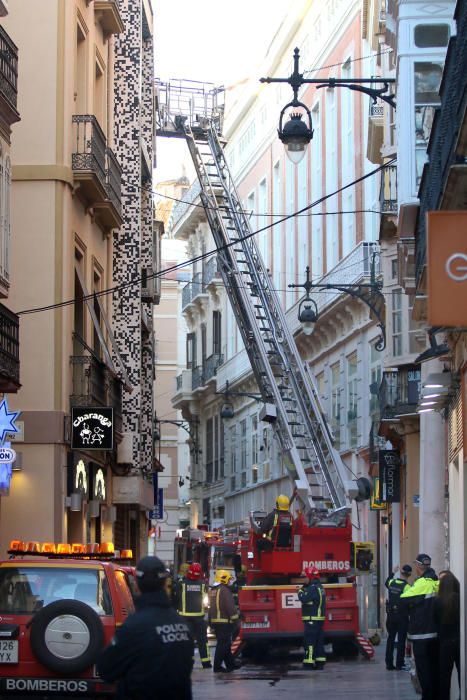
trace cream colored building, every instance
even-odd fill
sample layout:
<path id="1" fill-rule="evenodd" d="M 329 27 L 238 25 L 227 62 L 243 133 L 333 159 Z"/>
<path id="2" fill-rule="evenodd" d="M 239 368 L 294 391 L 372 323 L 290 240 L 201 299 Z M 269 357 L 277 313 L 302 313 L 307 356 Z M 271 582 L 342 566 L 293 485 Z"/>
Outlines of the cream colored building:
<path id="1" fill-rule="evenodd" d="M 2 499 L 0 546 L 3 554 L 10 539 L 90 542 L 114 539 L 118 547 L 132 546 L 138 554 L 147 550 L 147 509 L 153 505 L 152 472 L 154 464 L 152 390 L 153 358 L 152 305 L 156 298 L 146 282 L 154 267 L 156 246 L 151 189 L 153 152 L 153 58 L 152 15 L 149 0 L 44 0 L 40 2 L 14 1 L 4 25 L 25 56 L 19 72 L 21 121 L 12 153 L 12 195 L 11 306 L 23 313 L 21 328 L 22 387 L 14 402 L 25 427 L 15 448 L 21 454 L 22 470 L 15 473 L 9 497 Z M 100 450 L 99 438 L 83 440 L 80 448 L 71 449 L 71 407 L 113 408 L 114 444 Z"/>

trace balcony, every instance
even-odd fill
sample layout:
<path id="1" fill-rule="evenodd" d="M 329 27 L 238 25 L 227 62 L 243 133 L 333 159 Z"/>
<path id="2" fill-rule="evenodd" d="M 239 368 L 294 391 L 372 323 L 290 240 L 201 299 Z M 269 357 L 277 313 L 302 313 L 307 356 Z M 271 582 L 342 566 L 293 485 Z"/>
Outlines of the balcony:
<path id="1" fill-rule="evenodd" d="M 198 272 L 193 275 L 192 286 L 192 300 L 197 299 L 202 296 L 207 296 L 206 285 L 204 279 L 204 271 L 202 272 Z"/>
<path id="2" fill-rule="evenodd" d="M 19 379 L 20 362 L 19 361 L 19 317 L 0 303 L 0 392 L 5 393 L 16 393 L 21 385 Z"/>
<path id="3" fill-rule="evenodd" d="M 370 99 L 369 111 L 368 128 L 367 159 L 373 163 L 378 164 L 382 163 L 381 149 L 383 145 L 384 137 L 384 106 L 382 102 L 378 101 L 375 103 Z"/>
<path id="4" fill-rule="evenodd" d="M 72 392 L 70 396 L 70 406 L 105 406 L 114 408 L 114 417 L 115 435 L 121 438 L 122 434 L 122 384 L 99 358 L 88 350 L 87 354 L 73 355 L 69 358 L 72 369 Z"/>
<path id="5" fill-rule="evenodd" d="M 221 275 L 219 267 L 219 261 L 217 256 L 214 256 L 209 259 L 205 265 L 204 270 L 204 284 L 206 288 L 215 280 L 221 280 Z"/>
<path id="6" fill-rule="evenodd" d="M 383 170 L 382 173 L 380 189 L 380 198 L 381 214 L 397 215 L 397 165 L 390 165 Z"/>
<path id="7" fill-rule="evenodd" d="M 17 90 L 18 68 L 18 49 L 4 29 L 0 25 L 0 98 L 3 104 L 2 112 L 7 121 L 10 125 L 20 120 L 17 110 Z"/>
<path id="8" fill-rule="evenodd" d="M 106 144 L 106 138 L 95 116 L 91 115 L 73 115 L 73 141 L 76 147 L 72 155 L 72 167 L 74 175 L 74 181 L 79 185 L 79 194 L 87 206 L 92 207 L 98 223 L 105 229 L 117 228 L 122 224 L 121 203 L 121 169 L 113 152 Z"/>
<path id="9" fill-rule="evenodd" d="M 396 420 L 411 415 L 417 415 L 416 410 L 420 395 L 421 385 L 421 372 L 420 365 L 413 365 L 411 366 L 402 367 L 397 370 L 383 372 L 383 375 L 378 394 L 379 400 L 380 416 L 381 422 Z"/>
<path id="10" fill-rule="evenodd" d="M 193 296 L 192 288 L 192 284 L 193 283 L 189 282 L 184 287 L 182 291 L 182 313 L 187 307 L 187 306 L 191 304 Z"/>
<path id="11" fill-rule="evenodd" d="M 192 369 L 187 369 L 182 371 L 182 373 L 176 377 L 176 390 L 174 395 L 172 398 L 172 404 L 174 408 L 181 409 L 185 403 L 188 403 L 192 397 Z"/>
<path id="12" fill-rule="evenodd" d="M 118 34 L 124 32 L 124 26 L 120 11 L 120 0 L 94 0 L 94 8 L 96 16 L 102 27 L 106 35 Z"/>
<path id="13" fill-rule="evenodd" d="M 204 367 L 196 367 L 192 369 L 192 390 L 194 391 L 203 387 L 205 383 L 205 378 Z"/>
<path id="14" fill-rule="evenodd" d="M 224 358 L 222 354 L 214 353 L 206 359 L 204 365 L 204 381 L 207 382 L 213 378 L 217 375 L 217 369 L 223 364 Z"/>

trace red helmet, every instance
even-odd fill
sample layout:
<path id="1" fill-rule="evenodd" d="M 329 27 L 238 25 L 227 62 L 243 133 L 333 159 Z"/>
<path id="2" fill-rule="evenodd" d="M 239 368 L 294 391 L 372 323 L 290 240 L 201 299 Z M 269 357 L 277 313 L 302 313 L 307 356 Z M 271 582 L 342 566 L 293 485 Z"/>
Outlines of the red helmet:
<path id="1" fill-rule="evenodd" d="M 193 580 L 201 579 L 203 574 L 201 565 L 199 563 L 195 562 L 195 563 L 190 564 L 186 575 L 188 579 Z"/>
<path id="2" fill-rule="evenodd" d="M 313 565 L 312 566 L 306 567 L 304 571 L 305 576 L 310 579 L 316 578 L 320 578 L 320 573 L 318 569 Z"/>

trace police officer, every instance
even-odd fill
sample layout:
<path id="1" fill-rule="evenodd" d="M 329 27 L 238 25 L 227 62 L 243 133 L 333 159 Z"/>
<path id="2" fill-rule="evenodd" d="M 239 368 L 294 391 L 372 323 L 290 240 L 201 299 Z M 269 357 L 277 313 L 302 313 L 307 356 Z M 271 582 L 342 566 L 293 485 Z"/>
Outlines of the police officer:
<path id="1" fill-rule="evenodd" d="M 298 590 L 298 597 L 302 605 L 302 619 L 304 623 L 304 639 L 305 657 L 303 661 L 303 667 L 309 670 L 322 670 L 326 661 L 324 650 L 324 634 L 323 630 L 325 617 L 326 603 L 326 593 L 320 581 L 320 575 L 316 567 L 312 566 L 306 568 L 304 573 L 308 581 Z"/>
<path id="2" fill-rule="evenodd" d="M 436 574 L 431 567 L 431 558 L 425 553 L 419 553 L 414 563 L 418 576 L 413 585 L 405 589 L 400 598 L 401 604 L 407 606 L 409 618 L 408 639 L 411 641 L 417 674 L 422 690 L 422 700 L 436 700 L 437 696 L 438 672 L 438 651 L 437 630 L 434 613 L 434 603 L 439 585 Z"/>
<path id="3" fill-rule="evenodd" d="M 166 700 L 173 697 L 179 700 L 192 700 L 191 675 L 193 660 L 193 643 L 188 627 L 173 608 L 164 590 L 164 583 L 169 573 L 161 560 L 153 556 L 148 556 L 141 559 L 136 566 L 136 581 L 141 594 L 135 601 L 136 609 L 117 630 L 110 646 L 104 650 L 97 664 L 98 675 L 104 680 L 110 683 L 118 681 L 117 697 L 121 700 Z"/>
<path id="4" fill-rule="evenodd" d="M 402 670 L 404 666 L 405 648 L 408 624 L 408 616 L 406 608 L 400 604 L 400 595 L 411 585 L 407 582 L 412 572 L 412 567 L 409 565 L 404 565 L 401 570 L 399 578 L 391 572 L 384 584 L 388 590 L 388 597 L 386 603 L 386 610 L 387 614 L 386 623 L 386 627 L 388 634 L 385 659 L 387 670 Z M 397 637 L 397 653 L 396 664 L 394 667 L 394 652 L 396 635 Z"/>
<path id="5" fill-rule="evenodd" d="M 227 570 L 217 570 L 215 577 L 215 581 L 209 592 L 209 623 L 214 632 L 217 641 L 214 659 L 214 673 L 226 673 L 237 669 L 231 649 L 233 629 L 238 619 L 238 612 L 234 602 L 234 598 L 229 586 L 231 575 Z"/>
<path id="6" fill-rule="evenodd" d="M 205 620 L 205 609 L 204 600 L 207 593 L 206 586 L 202 579 L 203 575 L 202 567 L 199 563 L 195 562 L 188 567 L 185 577 L 178 581 L 176 585 L 174 594 L 175 604 L 179 614 L 184 620 L 188 626 L 193 637 L 196 641 L 199 651 L 201 663 L 203 668 L 212 668 L 210 656 L 208 651 L 207 624 Z"/>

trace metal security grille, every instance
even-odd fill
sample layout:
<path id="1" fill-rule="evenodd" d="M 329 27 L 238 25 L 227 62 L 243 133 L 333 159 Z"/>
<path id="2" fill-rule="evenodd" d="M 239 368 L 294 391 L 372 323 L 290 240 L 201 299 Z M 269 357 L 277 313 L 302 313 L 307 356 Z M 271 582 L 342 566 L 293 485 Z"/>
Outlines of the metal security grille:
<path id="1" fill-rule="evenodd" d="M 448 455 L 449 463 L 453 462 L 456 456 L 461 451 L 462 446 L 463 409 L 460 389 L 458 388 L 453 398 L 448 410 Z"/>

